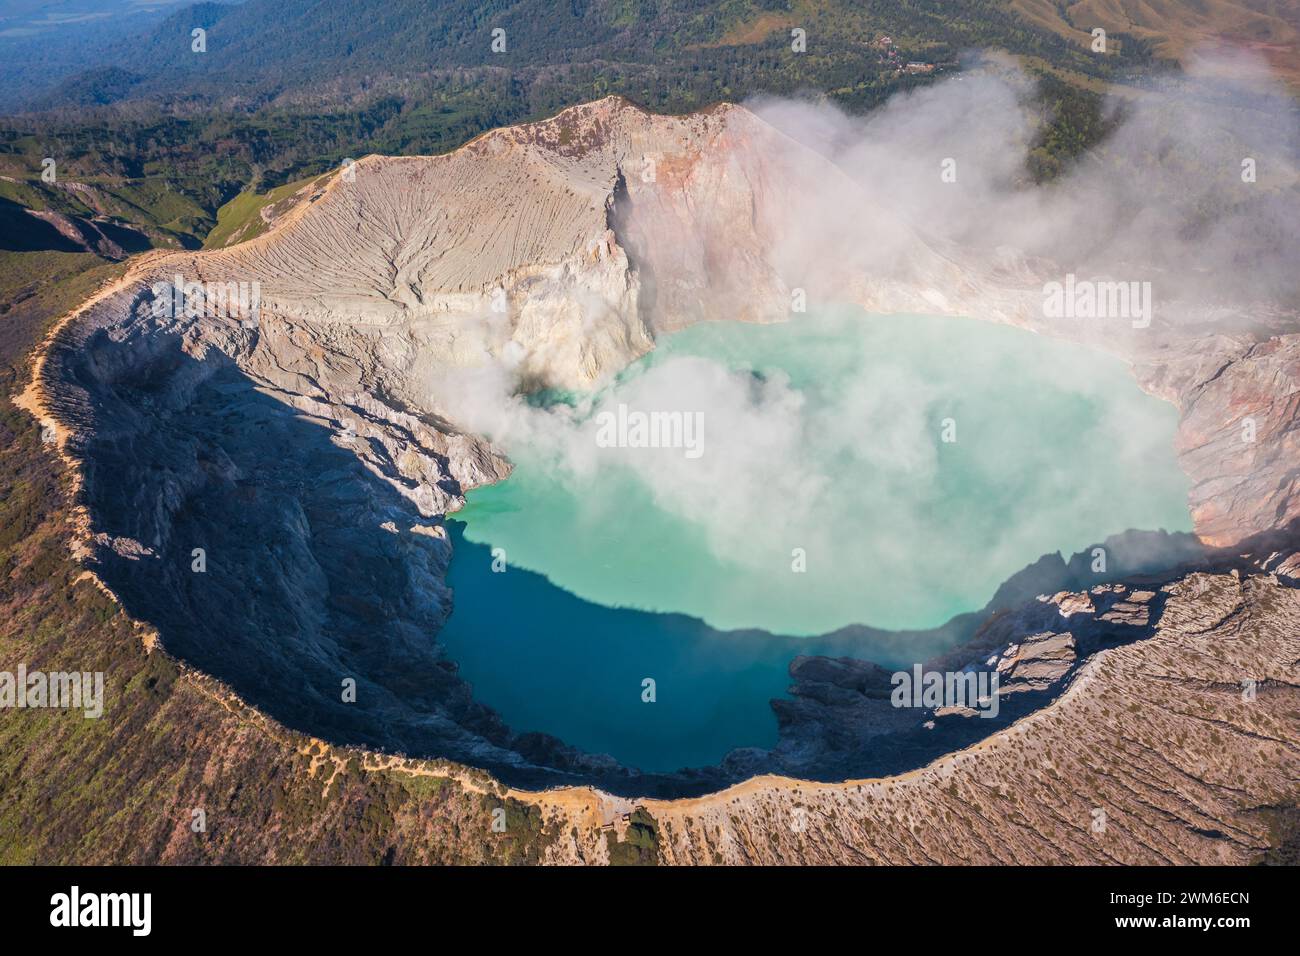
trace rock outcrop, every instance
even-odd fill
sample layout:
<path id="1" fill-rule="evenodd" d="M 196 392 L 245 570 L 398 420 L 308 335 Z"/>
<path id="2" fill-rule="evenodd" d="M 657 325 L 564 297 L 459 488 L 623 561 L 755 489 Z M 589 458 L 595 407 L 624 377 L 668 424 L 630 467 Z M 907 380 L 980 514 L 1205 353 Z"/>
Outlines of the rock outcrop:
<path id="1" fill-rule="evenodd" d="M 1000 634 L 1013 640 L 1023 628 L 1045 629 L 998 656 L 1008 675 L 1004 690 L 1028 696 L 1056 686 L 1055 702 L 968 746 L 901 775 L 829 785 L 763 777 L 699 800 L 645 803 L 658 822 L 661 855 L 671 863 L 1224 864 L 1249 862 L 1273 842 L 1272 809 L 1295 804 L 1300 756 L 1299 688 L 1296 678 L 1300 593 L 1265 575 L 1197 574 L 1144 593 L 1111 588 L 1098 595 L 1058 596 L 1026 611 L 1023 624 L 1009 619 Z M 1152 627 L 1145 639 L 1110 638 L 1106 617 L 1124 627 Z M 953 715 L 935 720 L 937 733 L 942 722 L 987 723 L 979 717 Z M 1162 603 L 1158 624 L 1148 625 L 1149 609 Z"/>

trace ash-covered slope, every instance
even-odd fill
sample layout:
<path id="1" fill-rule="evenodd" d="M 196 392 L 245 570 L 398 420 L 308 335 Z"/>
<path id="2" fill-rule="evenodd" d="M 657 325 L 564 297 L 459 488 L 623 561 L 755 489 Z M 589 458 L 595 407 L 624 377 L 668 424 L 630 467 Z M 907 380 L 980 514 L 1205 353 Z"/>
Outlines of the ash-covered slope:
<path id="1" fill-rule="evenodd" d="M 154 625 L 167 649 L 220 678 L 285 723 L 344 742 L 468 762 L 528 785 L 591 780 L 624 793 L 699 791 L 764 771 L 837 779 L 868 768 L 908 769 L 997 729 L 992 721 L 952 723 L 932 734 L 913 718 L 888 748 L 863 751 L 874 708 L 865 680 L 823 662 L 796 662 L 797 702 L 781 707 L 782 742 L 773 753 L 737 752 L 724 767 L 668 778 L 645 778 L 541 735 L 517 735 L 479 704 L 435 643 L 451 602 L 442 578 L 452 554 L 440 518 L 463 504 L 463 490 L 508 474 L 509 462 L 440 407 L 428 385 L 464 366 L 498 361 L 528 387 L 583 387 L 601 381 L 650 348 L 657 333 L 713 317 L 775 322 L 789 317 L 795 293 L 887 311 L 951 312 L 1079 336 L 1045 322 L 1040 307 L 1045 264 L 943 248 L 865 197 L 834 167 L 737 106 L 684 117 L 660 117 L 609 98 L 537 124 L 495 131 L 444 157 L 365 158 L 303 194 L 300 207 L 261 238 L 221 251 L 152 255 L 66 325 L 48 355 L 34 401 L 82 470 L 87 542 L 96 571 L 133 615 Z M 1229 544 L 1284 526 L 1300 512 L 1294 485 L 1297 336 L 1288 318 L 1232 335 L 1174 322 L 1102 343 L 1132 360 L 1140 382 L 1184 409 L 1179 450 L 1193 479 L 1197 530 L 1212 543 Z M 157 309 L 178 275 L 182 283 L 257 285 L 261 308 Z M 821 246 L 784 242 L 788 207 L 842 181 L 844 208 L 826 219 Z M 985 630 L 961 664 L 1042 645 L 1044 628 L 1032 614 L 991 641 Z M 1114 627 L 1105 606 L 1094 643 L 1071 631 L 1077 658 L 1152 636 L 1159 614 L 1135 626 Z M 866 216 L 887 240 L 869 249 L 842 244 L 844 222 Z M 1049 681 L 1007 718 L 1052 704 L 1063 688 Z M 1237 422 L 1248 412 L 1260 418 L 1259 441 L 1243 448 Z M 1251 550 L 1247 569 L 1277 565 L 1276 556 Z"/>
<path id="2" fill-rule="evenodd" d="M 662 858 L 671 863 L 980 864 L 1243 864 L 1277 842 L 1278 810 L 1295 805 L 1300 751 L 1296 671 L 1300 593 L 1272 576 L 1194 575 L 1140 592 L 1118 587 L 1093 596 L 1059 596 L 1006 625 L 1036 631 L 1001 659 L 1011 697 L 1056 684 L 1055 702 L 1004 730 L 909 774 L 831 785 L 762 778 L 702 799 L 647 804 L 658 823 Z M 1100 630 L 1114 632 L 1093 615 L 1128 626 L 1159 622 L 1145 640 L 1084 649 Z M 984 722 L 956 715 L 936 718 L 938 734 L 946 722 Z"/>

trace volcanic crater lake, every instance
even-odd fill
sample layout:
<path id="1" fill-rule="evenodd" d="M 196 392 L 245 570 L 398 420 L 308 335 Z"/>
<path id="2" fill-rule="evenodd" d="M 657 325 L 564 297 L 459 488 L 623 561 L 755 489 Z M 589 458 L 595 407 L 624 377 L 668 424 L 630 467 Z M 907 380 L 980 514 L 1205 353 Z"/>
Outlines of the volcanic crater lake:
<path id="1" fill-rule="evenodd" d="M 1047 552 L 1077 553 L 1127 529 L 1188 531 L 1187 482 L 1173 455 L 1176 409 L 1138 389 L 1124 362 L 1095 350 L 994 323 L 913 315 L 871 316 L 845 311 L 773 325 L 707 322 L 660 339 L 658 346 L 596 395 L 557 397 L 552 407 L 532 410 L 552 426 L 507 451 L 517 467 L 507 480 L 469 492 L 466 507 L 448 520 L 455 549 L 447 580 L 454 591 L 454 611 L 439 637 L 476 693 L 518 731 L 541 731 L 647 771 L 713 765 L 734 747 L 774 745 L 777 725 L 768 701 L 787 692 L 789 662 L 797 653 L 849 654 L 900 668 L 942 650 L 939 639 L 833 634 L 851 623 L 893 631 L 925 631 L 985 605 L 1006 579 Z M 603 447 L 595 440 L 600 413 L 619 407 L 700 415 L 699 449 Z M 646 678 L 654 681 L 654 702 L 643 700 Z"/>

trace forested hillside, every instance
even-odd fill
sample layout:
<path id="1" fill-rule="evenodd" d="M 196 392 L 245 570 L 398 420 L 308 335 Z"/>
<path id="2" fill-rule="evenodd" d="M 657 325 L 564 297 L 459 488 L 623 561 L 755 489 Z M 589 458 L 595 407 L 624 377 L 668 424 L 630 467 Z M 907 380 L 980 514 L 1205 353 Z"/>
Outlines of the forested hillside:
<path id="1" fill-rule="evenodd" d="M 1094 54 L 1075 38 L 1035 25 L 995 0 L 891 0 L 875 3 L 790 0 L 488 0 L 362 0 L 346 4 L 304 0 L 248 0 L 240 5 L 205 3 L 181 9 L 140 36 L 108 39 L 84 51 L 81 70 L 28 97 L 32 111 L 0 120 L 0 194 L 11 222 L 38 227 L 13 213 L 25 208 L 71 217 L 76 230 L 128 227 L 156 246 L 198 246 L 214 231 L 233 236 L 237 218 L 263 203 L 267 191 L 319 174 L 350 156 L 446 152 L 486 129 L 554 114 L 564 107 L 615 93 L 657 111 L 682 112 L 759 93 L 822 96 L 852 111 L 866 111 L 891 94 L 961 69 L 964 52 L 990 48 L 1015 52 L 1044 75 L 1046 112 L 1057 127 L 1045 129 L 1029 172 L 1049 179 L 1072 154 L 1102 134 L 1098 96 L 1082 87 L 1158 68 L 1145 43 L 1114 35 L 1107 55 Z M 39 176 L 44 158 L 56 158 L 60 182 L 50 185 Z M 194 50 L 195 29 L 204 31 L 201 53 Z"/>
<path id="2" fill-rule="evenodd" d="M 35 106 L 83 105 L 146 97 L 183 101 L 264 103 L 279 100 L 330 102 L 433 71 L 496 68 L 509 72 L 517 85 L 571 88 L 593 83 L 590 94 L 621 93 L 655 107 L 681 109 L 755 88 L 781 93 L 806 88 L 829 91 L 848 102 L 870 101 L 902 64 L 890 62 L 874 41 L 890 35 L 904 61 L 949 62 L 964 50 L 1000 48 L 1094 76 L 1119 76 L 1150 60 L 1147 44 L 1113 33 L 1108 56 L 1095 56 L 1083 46 L 1087 24 L 1075 38 L 1031 22 L 1000 0 L 891 0 L 867 4 L 842 0 L 482 0 L 359 0 L 345 4 L 306 0 L 249 0 L 239 5 L 203 3 L 179 11 L 145 35 L 108 43 L 86 69 L 32 101 Z M 806 51 L 794 52 L 790 30 L 805 30 Z M 193 30 L 206 30 L 201 53 L 193 50 Z"/>

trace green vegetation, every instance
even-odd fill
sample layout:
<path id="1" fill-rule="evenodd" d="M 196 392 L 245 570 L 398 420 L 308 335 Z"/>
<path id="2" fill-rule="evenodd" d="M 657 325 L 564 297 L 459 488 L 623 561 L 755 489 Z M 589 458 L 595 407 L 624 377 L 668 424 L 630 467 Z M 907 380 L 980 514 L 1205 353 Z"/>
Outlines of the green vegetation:
<path id="1" fill-rule="evenodd" d="M 1270 848 L 1256 861 L 1257 865 L 1284 866 L 1293 866 L 1300 865 L 1300 806 L 1282 806 L 1278 807 L 1263 808 L 1259 811 L 1267 822 L 1270 833 Z"/>
<path id="2" fill-rule="evenodd" d="M 191 195 L 181 190 L 178 180 L 163 176 L 124 178 L 111 173 L 96 172 L 98 159 L 78 164 L 89 169 L 83 174 L 75 164 L 59 168 L 60 184 L 45 184 L 39 176 L 44 150 L 38 149 L 29 155 L 0 154 L 0 167 L 10 178 L 0 179 L 0 208 L 45 211 L 99 224 L 109 235 L 122 241 L 127 253 L 150 247 L 197 247 L 215 219 L 204 205 L 221 194 L 200 190 Z M 15 232 L 6 235 L 0 249 L 14 250 L 22 237 Z M 85 156 L 96 156 L 91 146 Z M 25 226 L 16 224 L 11 228 L 21 231 Z"/>
<path id="3" fill-rule="evenodd" d="M 1112 34 L 1111 53 L 1098 57 L 1085 48 L 1086 30 L 1068 38 L 1052 25 L 1038 25 L 1000 0 L 914 0 L 868 5 L 841 0 L 580 0 L 559 4 L 543 0 L 446 0 L 433 6 L 422 0 L 357 0 L 347 5 L 324 6 L 313 0 L 250 0 L 237 6 L 200 5 L 170 18 L 147 37 L 107 47 L 82 73 L 45 97 L 49 105 L 110 103 L 126 97 L 182 103 L 281 99 L 315 103 L 353 100 L 362 83 L 401 96 L 407 84 L 431 79 L 439 85 L 498 74 L 510 85 L 509 96 L 494 98 L 501 105 L 525 99 L 535 110 L 538 94 L 559 87 L 586 99 L 619 92 L 654 109 L 685 110 L 754 92 L 788 93 L 823 89 L 843 103 L 865 105 L 899 70 L 872 42 L 882 35 L 891 35 L 901 59 L 951 64 L 966 49 L 1002 49 L 1092 76 L 1114 78 L 1150 64 L 1151 53 L 1142 40 Z M 196 24 L 208 30 L 207 53 L 192 54 L 189 32 Z M 805 30 L 806 50 L 797 54 L 791 48 L 793 27 Z M 492 30 L 504 30 L 505 47 L 493 46 Z"/>
<path id="4" fill-rule="evenodd" d="M 269 226 L 263 215 L 264 210 L 274 215 L 276 206 L 289 200 L 299 191 L 311 185 L 315 180 L 309 178 L 285 184 L 261 194 L 250 188 L 223 205 L 217 212 L 217 224 L 207 235 L 204 241 L 204 248 L 218 248 L 244 241 L 263 234 Z"/>
<path id="5" fill-rule="evenodd" d="M 185 669 L 162 650 L 146 651 L 139 628 L 87 577 L 69 552 L 69 475 L 41 440 L 39 426 L 10 399 L 30 379 L 30 353 L 56 319 L 126 268 L 88 253 L 12 252 L 0 255 L 0 669 L 103 671 L 106 709 L 99 720 L 63 710 L 16 710 L 0 716 L 0 864 L 63 863 L 517 863 L 537 862 L 556 835 L 545 826 L 538 808 L 468 791 L 449 777 L 364 769 L 362 752 L 324 746 L 266 721 L 214 681 Z M 507 807 L 507 838 L 491 832 L 491 806 Z M 206 832 L 192 830 L 194 809 L 205 811 Z"/>
<path id="6" fill-rule="evenodd" d="M 1038 100 L 1049 119 L 1040 129 L 1027 158 L 1028 172 L 1033 181 L 1040 183 L 1054 180 L 1075 159 L 1104 140 L 1122 121 L 1123 114 L 1118 110 L 1110 116 L 1103 115 L 1102 95 L 1068 83 L 1049 73 L 1041 73 L 1038 79 Z"/>
<path id="7" fill-rule="evenodd" d="M 620 866 L 652 866 L 658 863 L 658 840 L 657 825 L 650 813 L 643 808 L 638 808 L 632 812 L 623 840 L 619 840 L 613 832 L 607 831 L 605 835 L 611 865 Z"/>
<path id="8" fill-rule="evenodd" d="M 121 266 L 106 264 L 99 256 L 84 252 L 33 251 L 0 253 L 0 394 L 6 402 L 25 379 L 26 354 L 41 337 L 53 318 L 73 308 L 90 295 L 104 281 L 121 271 Z"/>
<path id="9" fill-rule="evenodd" d="M 1028 166 L 1036 180 L 1049 179 L 1106 132 L 1095 96 L 1055 77 L 1096 85 L 1160 66 L 1140 40 L 1122 43 L 1104 58 L 990 0 L 918 0 L 873 7 L 828 0 L 674 0 L 580 0 L 564 5 L 535 0 L 455 1 L 433 7 L 410 0 L 374 0 L 328 8 L 302 0 L 251 0 L 235 7 L 205 6 L 170 19 L 146 40 L 129 43 L 130 62 L 156 64 L 144 75 L 94 67 L 44 98 L 51 111 L 0 120 L 0 194 L 12 204 L 131 227 L 157 247 L 222 246 L 260 233 L 262 209 L 284 197 L 276 190 L 330 171 L 346 158 L 366 155 L 443 153 L 494 127 L 548 117 L 571 105 L 618 93 L 655 112 L 685 112 L 758 94 L 804 95 L 813 90 L 850 112 L 868 111 L 894 92 L 925 84 L 958 67 L 962 50 L 995 48 L 1010 51 L 1043 68 L 1048 120 Z M 191 21 L 209 26 L 210 50 L 200 60 L 188 51 Z M 41 160 L 58 159 L 59 185 L 40 182 Z M 507 52 L 491 53 L 490 29 L 507 30 Z M 792 52 L 790 29 L 806 30 L 807 52 Z M 911 60 L 935 66 L 932 73 L 910 72 Z"/>

